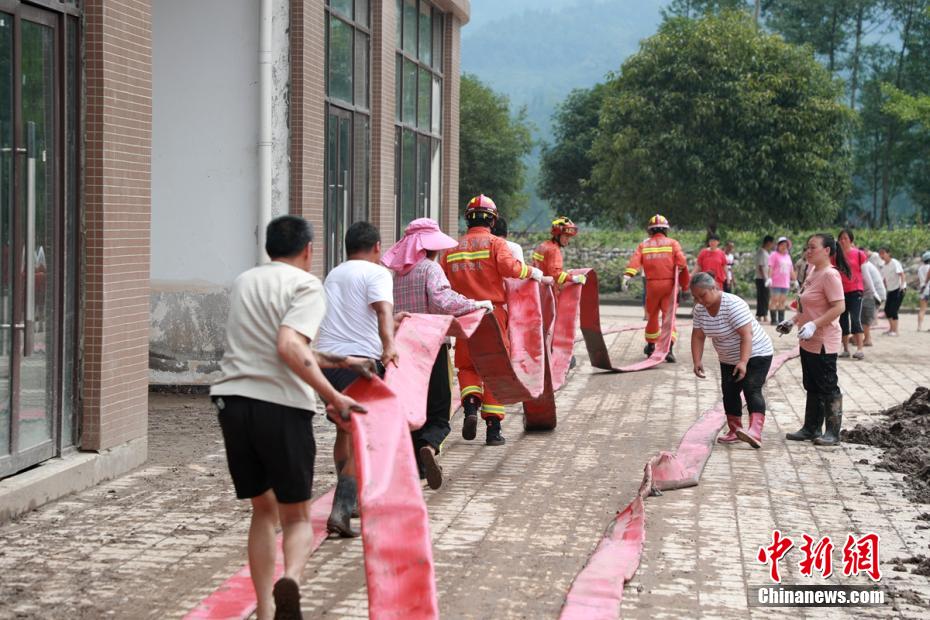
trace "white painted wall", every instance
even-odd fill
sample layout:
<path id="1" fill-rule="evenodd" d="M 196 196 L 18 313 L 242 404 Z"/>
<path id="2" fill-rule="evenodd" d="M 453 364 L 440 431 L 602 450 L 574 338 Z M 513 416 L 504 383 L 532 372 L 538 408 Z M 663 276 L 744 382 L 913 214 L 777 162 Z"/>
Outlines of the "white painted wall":
<path id="1" fill-rule="evenodd" d="M 153 3 L 152 252 L 151 277 L 157 282 L 227 285 L 241 272 L 255 264 L 255 237 L 258 191 L 257 149 L 259 114 L 258 64 L 259 4 L 257 0 L 158 0 Z M 286 113 L 277 113 L 275 125 L 275 213 L 287 211 L 287 136 Z M 275 106 L 286 105 L 287 79 L 286 37 L 275 45 Z M 275 0 L 275 38 L 287 33 L 287 0 Z"/>

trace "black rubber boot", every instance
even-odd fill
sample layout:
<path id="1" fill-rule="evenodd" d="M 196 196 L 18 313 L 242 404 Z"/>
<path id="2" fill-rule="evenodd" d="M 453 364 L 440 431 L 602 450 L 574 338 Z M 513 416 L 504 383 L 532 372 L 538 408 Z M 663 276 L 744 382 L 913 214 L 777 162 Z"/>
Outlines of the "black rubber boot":
<path id="1" fill-rule="evenodd" d="M 462 401 L 464 414 L 462 433 L 463 438 L 467 440 L 475 440 L 477 428 L 478 413 L 482 405 L 482 400 L 474 395 L 469 395 Z"/>
<path id="2" fill-rule="evenodd" d="M 777 311 L 775 310 L 770 310 L 770 315 L 771 323 L 772 325 L 776 325 L 778 323 L 777 318 Z"/>
<path id="3" fill-rule="evenodd" d="M 798 441 L 807 441 L 816 439 L 821 436 L 824 419 L 824 413 L 822 404 L 820 399 L 813 394 L 808 393 L 806 403 L 804 423 L 801 429 L 793 433 L 787 433 L 785 437 L 789 440 Z"/>
<path id="4" fill-rule="evenodd" d="M 655 350 L 655 344 L 653 343 L 647 343 L 643 350 L 644 354 L 648 357 L 652 355 L 652 354 Z"/>
<path id="5" fill-rule="evenodd" d="M 666 356 L 665 361 L 668 363 L 676 363 L 677 359 L 673 351 L 674 345 L 673 343 L 670 347 L 669 351 Z"/>
<path id="6" fill-rule="evenodd" d="M 780 323 L 784 321 L 785 319 L 785 311 L 783 310 L 779 310 L 778 313 L 778 322 Z"/>
<path id="7" fill-rule="evenodd" d="M 486 444 L 490 446 L 497 446 L 505 444 L 505 439 L 501 433 L 501 420 L 498 418 L 488 418 L 486 421 L 487 428 L 486 429 Z"/>
<path id="8" fill-rule="evenodd" d="M 351 519 L 353 511 L 357 505 L 357 482 L 354 476 L 340 475 L 337 480 L 331 513 L 327 521 L 327 531 L 338 535 L 343 538 L 354 538 L 360 535 L 359 531 L 351 529 Z"/>
<path id="9" fill-rule="evenodd" d="M 842 397 L 840 396 L 825 403 L 825 408 L 828 409 L 826 420 L 826 430 L 822 436 L 812 441 L 816 446 L 836 446 L 840 444 L 840 432 L 842 424 Z"/>

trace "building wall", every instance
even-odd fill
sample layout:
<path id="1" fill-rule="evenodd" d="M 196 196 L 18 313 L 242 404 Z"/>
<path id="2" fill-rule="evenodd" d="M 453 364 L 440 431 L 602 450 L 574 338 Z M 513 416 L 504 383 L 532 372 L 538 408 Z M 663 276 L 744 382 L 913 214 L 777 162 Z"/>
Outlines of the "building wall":
<path id="1" fill-rule="evenodd" d="M 86 0 L 85 5 L 85 118 L 83 326 L 81 449 L 103 450 L 146 435 L 147 426 L 148 351 L 151 159 L 151 3 L 147 0 Z"/>
<path id="2" fill-rule="evenodd" d="M 168 383 L 206 382 L 218 368 L 230 285 L 237 275 L 258 263 L 257 240 L 259 188 L 258 148 L 259 138 L 259 3 L 254 0 L 157 0 L 153 16 L 153 57 L 152 234 L 150 361 L 153 381 Z M 289 1 L 274 1 L 272 67 L 274 90 L 272 122 L 273 179 L 272 214 L 287 213 L 289 190 L 289 146 L 287 101 L 289 82 Z"/>

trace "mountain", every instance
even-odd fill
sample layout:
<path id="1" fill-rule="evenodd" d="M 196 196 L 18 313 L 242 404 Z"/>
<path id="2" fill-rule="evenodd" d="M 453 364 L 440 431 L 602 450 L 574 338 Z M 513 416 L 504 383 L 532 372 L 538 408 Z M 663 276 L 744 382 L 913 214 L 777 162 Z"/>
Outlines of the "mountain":
<path id="1" fill-rule="evenodd" d="M 609 72 L 618 70 L 625 58 L 638 49 L 639 42 L 655 32 L 661 20 L 660 10 L 668 0 L 608 0 L 583 2 L 573 0 L 471 0 L 472 19 L 462 30 L 462 71 L 474 74 L 496 91 L 507 94 L 515 109 L 526 105 L 529 120 L 534 124 L 536 139 L 547 140 L 551 139 L 551 117 L 556 107 L 572 89 L 591 86 L 603 80 Z M 522 225 L 544 222 L 546 205 L 535 195 L 535 188 L 528 187 L 531 192 L 531 208 L 522 220 Z M 529 160 L 528 180 L 534 179 L 538 172 L 538 148 Z"/>

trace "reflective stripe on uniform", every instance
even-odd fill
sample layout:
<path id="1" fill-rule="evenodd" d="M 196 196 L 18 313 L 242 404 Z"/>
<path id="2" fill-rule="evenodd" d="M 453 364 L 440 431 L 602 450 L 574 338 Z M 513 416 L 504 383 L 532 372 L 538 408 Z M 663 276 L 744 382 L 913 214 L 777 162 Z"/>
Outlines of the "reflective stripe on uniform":
<path id="1" fill-rule="evenodd" d="M 646 339 L 651 339 L 658 338 L 661 334 L 661 332 L 649 333 L 651 332 L 646 332 L 644 335 Z"/>
<path id="2" fill-rule="evenodd" d="M 660 253 L 671 253 L 675 250 L 673 248 L 670 244 L 669 246 L 651 247 L 644 247 L 641 252 L 645 254 Z"/>
<path id="3" fill-rule="evenodd" d="M 630 268 L 626 268 L 625 270 L 625 274 L 627 275 L 634 276 L 637 274 L 638 270 L 636 269 Z"/>
<path id="4" fill-rule="evenodd" d="M 481 409 L 483 413 L 498 414 L 503 415 L 505 412 L 505 406 L 501 405 L 496 405 L 484 404 Z"/>
<path id="5" fill-rule="evenodd" d="M 520 274 L 519 279 L 525 279 L 527 278 L 530 271 L 530 268 L 525 264 L 523 264 L 521 269 L 521 273 Z"/>
<path id="6" fill-rule="evenodd" d="M 569 276 L 569 274 L 568 273 L 563 271 L 559 276 L 558 280 L 558 284 L 563 284 Z"/>
<path id="7" fill-rule="evenodd" d="M 471 385 L 473 386 L 467 386 L 461 389 L 461 397 L 464 398 L 472 394 L 478 394 L 483 395 L 483 390 L 482 386 Z"/>
<path id="8" fill-rule="evenodd" d="M 446 263 L 474 260 L 489 259 L 490 257 L 490 249 L 485 250 L 481 250 L 469 252 L 458 252 L 446 255 Z"/>
<path id="9" fill-rule="evenodd" d="M 537 261 L 542 261 L 544 260 L 544 256 L 538 252 L 534 251 L 532 255 L 532 258 Z"/>

